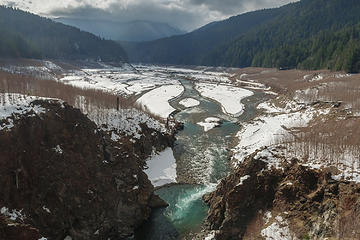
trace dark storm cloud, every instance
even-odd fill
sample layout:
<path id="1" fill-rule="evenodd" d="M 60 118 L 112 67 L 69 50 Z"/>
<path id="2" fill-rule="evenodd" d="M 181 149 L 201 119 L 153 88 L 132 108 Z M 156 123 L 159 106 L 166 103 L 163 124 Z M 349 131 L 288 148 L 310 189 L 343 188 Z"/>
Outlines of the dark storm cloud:
<path id="1" fill-rule="evenodd" d="M 139 1 L 139 4 L 132 4 L 125 7 L 115 3 L 111 4 L 107 9 L 100 9 L 90 5 L 73 8 L 67 8 L 55 9 L 50 12 L 50 15 L 59 16 L 63 16 L 80 18 L 103 19 L 115 21 L 126 22 L 136 20 L 144 20 L 158 22 L 164 22 L 182 29 L 194 28 L 204 23 L 203 18 L 188 9 L 179 6 L 168 4 L 156 4 L 150 1 L 143 2 Z"/>
<path id="2" fill-rule="evenodd" d="M 136 20 L 144 20 L 158 22 L 166 22 L 173 26 L 186 30 L 191 30 L 201 26 L 212 21 L 220 20 L 238 14 L 253 10 L 279 6 L 293 1 L 290 0 L 203 0 L 118 0 L 116 1 L 108 0 L 109 4 L 105 7 L 99 7 L 96 2 L 86 1 L 86 4 L 79 6 L 68 6 L 65 8 L 54 7 L 49 13 L 50 15 L 82 18 L 101 19 L 126 22 Z"/>
<path id="3" fill-rule="evenodd" d="M 231 0 L 188 0 L 189 5 L 205 5 L 211 10 L 220 12 L 225 15 L 232 14 L 236 14 L 259 9 L 277 7 L 288 3 L 292 1 L 286 0 Z M 292 0 L 295 1 L 297 0 Z"/>

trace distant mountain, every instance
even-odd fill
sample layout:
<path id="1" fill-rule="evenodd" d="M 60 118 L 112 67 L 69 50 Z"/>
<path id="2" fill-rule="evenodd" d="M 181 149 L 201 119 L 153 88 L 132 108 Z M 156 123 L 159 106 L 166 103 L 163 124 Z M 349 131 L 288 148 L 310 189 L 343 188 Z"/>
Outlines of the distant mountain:
<path id="1" fill-rule="evenodd" d="M 310 69 L 327 68 L 335 70 L 344 70 L 350 72 L 360 72 L 360 1 L 356 0 L 301 0 L 301 1 L 289 4 L 279 8 L 252 12 L 240 15 L 221 22 L 213 23 L 191 33 L 183 35 L 140 44 L 129 43 L 123 44 L 131 60 L 136 62 L 157 63 L 186 64 L 242 67 L 253 66 L 287 68 L 297 68 Z"/>
<path id="2" fill-rule="evenodd" d="M 80 19 L 72 18 L 56 18 L 55 21 L 59 22 L 79 28 L 82 30 L 87 31 L 104 38 L 119 41 L 131 41 L 135 42 L 148 41 L 176 35 L 184 34 L 185 32 L 171 26 L 165 23 L 160 23 L 148 21 L 144 21 L 118 22 L 103 20 Z"/>
<path id="3" fill-rule="evenodd" d="M 13 57 L 36 58 L 71 59 L 77 60 L 80 59 L 88 59 L 108 61 L 127 61 L 127 55 L 121 46 L 117 42 L 102 39 L 90 33 L 82 31 L 79 29 L 55 22 L 49 19 L 16 9 L 0 6 L 0 57 Z"/>

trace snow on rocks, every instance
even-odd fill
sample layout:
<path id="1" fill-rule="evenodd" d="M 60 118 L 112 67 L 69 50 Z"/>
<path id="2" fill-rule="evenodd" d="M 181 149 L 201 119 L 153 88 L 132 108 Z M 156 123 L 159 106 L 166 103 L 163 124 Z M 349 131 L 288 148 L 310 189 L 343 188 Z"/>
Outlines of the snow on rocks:
<path id="1" fill-rule="evenodd" d="M 151 128 L 160 132 L 166 132 L 165 125 L 154 119 L 145 113 L 134 108 L 130 109 L 121 109 L 118 111 L 115 109 L 107 109 L 93 108 L 87 112 L 85 112 L 90 120 L 94 121 L 98 126 L 100 128 L 105 131 L 112 131 L 111 135 L 111 139 L 115 141 L 119 140 L 121 137 L 120 135 L 124 134 L 127 136 L 133 137 L 135 139 L 140 139 L 142 129 L 140 125 L 144 124 Z"/>
<path id="2" fill-rule="evenodd" d="M 221 120 L 218 118 L 213 117 L 209 117 L 204 120 L 204 122 L 198 122 L 197 124 L 203 127 L 205 132 L 206 132 L 216 127 L 221 125 Z"/>
<path id="3" fill-rule="evenodd" d="M 211 231 L 205 238 L 204 240 L 211 240 L 215 239 L 215 231 Z"/>
<path id="4" fill-rule="evenodd" d="M 343 180 L 355 182 L 360 183 L 360 164 L 358 160 L 359 156 L 357 152 L 352 152 L 351 149 L 343 149 L 341 154 L 337 155 L 336 162 L 329 160 L 329 156 L 334 153 L 333 146 L 328 146 L 324 145 L 322 148 L 323 152 L 320 156 L 315 149 L 311 149 L 308 153 L 307 158 L 305 163 L 302 163 L 303 166 L 306 166 L 312 169 L 322 169 L 332 167 L 338 169 L 338 173 L 331 176 L 333 179 L 338 181 Z M 301 147 L 296 145 L 291 148 L 287 150 L 295 157 L 296 150 L 295 148 Z"/>
<path id="5" fill-rule="evenodd" d="M 316 74 L 313 78 L 309 80 L 310 82 L 319 81 L 324 79 L 324 76 L 321 74 Z"/>
<path id="6" fill-rule="evenodd" d="M 63 151 L 60 146 L 61 145 L 58 145 L 54 148 L 53 149 L 56 153 L 61 154 L 63 153 Z"/>
<path id="7" fill-rule="evenodd" d="M 6 207 L 2 207 L 0 210 L 0 214 L 4 216 L 6 216 L 10 218 L 10 220 L 15 221 L 24 221 L 24 220 L 26 217 L 24 213 L 22 213 L 22 210 L 15 210 L 17 209 L 10 210 Z"/>
<path id="8" fill-rule="evenodd" d="M 243 185 L 244 181 L 250 178 L 250 175 L 246 175 L 242 177 L 241 177 L 238 184 L 236 185 L 238 186 Z"/>
<path id="9" fill-rule="evenodd" d="M 340 74 L 335 74 L 335 78 L 344 78 L 352 76 L 353 75 L 349 74 L 339 73 Z"/>
<path id="10" fill-rule="evenodd" d="M 303 79 L 303 80 L 311 82 L 314 82 L 323 80 L 326 75 L 322 73 L 317 73 L 313 74 L 309 74 L 304 76 Z"/>
<path id="11" fill-rule="evenodd" d="M 87 114 L 88 118 L 96 123 L 101 130 L 109 131 L 113 131 L 111 137 L 114 141 L 120 138 L 119 134 L 133 137 L 136 139 L 140 139 L 142 129 L 140 125 L 144 124 L 151 128 L 161 132 L 166 132 L 165 125 L 154 119 L 145 113 L 136 109 L 121 109 L 118 111 L 114 109 L 102 109 L 92 106 L 86 108 L 80 104 L 78 107 L 85 114 Z M 21 116 L 21 115 L 28 114 L 28 116 L 34 116 L 42 114 L 46 112 L 46 109 L 32 102 L 36 100 L 46 100 L 57 101 L 63 104 L 61 100 L 24 95 L 20 94 L 7 93 L 3 94 L 0 94 L 0 130 L 10 130 L 14 125 L 14 120 Z M 63 153 L 61 146 L 57 145 L 53 149 L 56 153 L 61 154 Z"/>
<path id="12" fill-rule="evenodd" d="M 267 224 L 268 224 L 270 220 L 272 217 L 272 213 L 269 211 L 267 211 L 264 215 L 263 219 L 266 225 Z"/>
<path id="13" fill-rule="evenodd" d="M 46 110 L 42 107 L 33 103 L 33 101 L 38 100 L 55 100 L 53 99 L 36 97 L 34 96 L 29 96 L 20 94 L 8 93 L 0 93 L 0 130 L 10 130 L 14 126 L 13 119 L 15 119 L 21 115 L 28 114 L 32 114 L 29 116 L 35 116 L 40 114 L 45 113 Z"/>
<path id="14" fill-rule="evenodd" d="M 258 151 L 257 153 L 254 157 L 255 160 L 259 160 L 263 161 L 267 163 L 268 170 L 270 170 L 273 168 L 281 170 L 284 170 L 283 165 L 282 167 L 283 163 L 279 157 L 280 156 L 285 154 L 281 152 L 279 152 L 277 148 L 270 149 L 270 148 L 265 147 Z"/>
<path id="15" fill-rule="evenodd" d="M 280 216 L 276 216 L 274 220 L 272 224 L 271 224 L 261 231 L 261 236 L 265 238 L 267 240 L 293 240 L 297 239 L 295 235 L 291 233 L 288 224 L 289 223 Z M 269 221 L 268 218 L 267 221 Z M 270 216 L 271 218 L 271 213 Z"/>
<path id="16" fill-rule="evenodd" d="M 143 171 L 148 175 L 149 180 L 151 181 L 154 186 L 161 186 L 170 183 L 176 182 L 176 176 L 177 178 L 176 169 L 176 161 L 174 157 L 173 152 L 171 148 L 168 148 L 158 154 L 154 154 L 146 160 L 147 166 L 148 168 Z"/>
<path id="17" fill-rule="evenodd" d="M 258 106 L 266 111 L 267 115 L 261 116 L 257 118 L 252 122 L 247 124 L 238 134 L 240 141 L 239 145 L 234 149 L 235 153 L 235 161 L 241 161 L 249 154 L 259 149 L 254 158 L 264 161 L 268 164 L 268 169 L 273 168 L 283 170 L 283 165 L 285 160 L 295 158 L 299 159 L 301 164 L 312 169 L 323 169 L 331 167 L 339 170 L 331 176 L 335 180 L 339 180 L 343 179 L 349 181 L 360 182 L 360 164 L 358 160 L 358 152 L 351 148 L 344 148 L 338 153 L 334 152 L 333 146 L 325 144 L 321 145 L 321 152 L 315 147 L 306 147 L 306 153 L 303 152 L 304 147 L 304 143 L 295 141 L 285 146 L 282 142 L 275 139 L 283 137 L 289 139 L 293 139 L 290 128 L 307 126 L 313 117 L 322 115 L 327 116 L 330 112 L 330 108 L 320 109 L 312 107 L 306 107 L 293 101 L 287 103 L 283 108 L 273 106 L 270 102 L 266 102 Z M 334 157 L 336 153 L 336 161 L 332 160 Z"/>
<path id="18" fill-rule="evenodd" d="M 204 97 L 212 99 L 220 103 L 222 107 L 224 113 L 235 116 L 242 115 L 244 106 L 241 102 L 242 99 L 252 96 L 253 92 L 248 90 L 230 85 L 221 84 L 199 83 L 195 83 L 195 89 Z"/>
<path id="19" fill-rule="evenodd" d="M 144 112 L 133 108 L 115 110 L 117 109 L 104 109 L 91 105 L 90 106 L 86 105 L 83 97 L 79 96 L 75 104 L 75 106 L 81 110 L 91 120 L 96 123 L 99 128 L 105 131 L 111 132 L 111 138 L 113 141 L 117 141 L 122 138 L 123 135 L 129 136 L 135 139 L 140 139 L 142 130 L 141 125 L 144 124 L 148 127 L 163 133 L 167 131 L 165 125 L 154 119 Z"/>
<path id="20" fill-rule="evenodd" d="M 295 107 L 296 111 L 286 110 L 286 108 L 290 108 L 297 105 L 295 104 L 288 103 L 282 112 L 280 108 L 273 107 L 269 102 L 267 102 L 258 106 L 266 111 L 266 114 L 259 116 L 252 121 L 245 124 L 241 130 L 237 134 L 239 141 L 238 145 L 233 149 L 234 155 L 233 157 L 235 166 L 243 161 L 245 157 L 256 151 L 265 148 L 263 147 L 274 145 L 279 138 L 288 136 L 290 134 L 289 129 L 295 127 L 305 127 L 315 115 L 328 113 L 326 111 L 316 110 L 310 107 L 306 109 L 299 110 Z M 270 154 L 265 152 L 269 158 Z M 272 163 L 276 165 L 276 161 Z"/>
<path id="21" fill-rule="evenodd" d="M 43 208 L 42 209 L 48 213 L 51 214 L 51 212 L 49 208 L 48 209 L 45 205 L 41 207 Z"/>
<path id="22" fill-rule="evenodd" d="M 237 134 L 239 141 L 238 145 L 233 150 L 233 163 L 235 167 L 245 159 L 249 155 L 255 152 L 254 159 L 260 160 L 266 162 L 269 169 L 273 168 L 283 170 L 284 162 L 290 159 L 295 158 L 299 159 L 302 165 L 314 169 L 323 169 L 331 167 L 338 169 L 331 177 L 336 180 L 342 179 L 355 182 L 360 182 L 360 171 L 358 171 L 360 164 L 357 160 L 359 154 L 351 149 L 343 149 L 340 154 L 336 157 L 336 161 L 330 160 L 334 153 L 333 146 L 322 144 L 321 151 L 317 151 L 315 147 L 307 150 L 305 155 L 301 154 L 305 144 L 291 140 L 291 144 L 283 144 L 284 139 L 295 139 L 293 134 L 297 134 L 292 129 L 298 127 L 306 127 L 313 118 L 327 115 L 331 112 L 329 108 L 320 109 L 312 106 L 304 107 L 303 104 L 296 104 L 296 102 L 290 101 L 283 108 L 274 106 L 269 101 L 259 105 L 258 108 L 262 108 L 266 113 L 245 124 Z"/>
<path id="23" fill-rule="evenodd" d="M 170 100 L 179 96 L 183 93 L 184 89 L 185 88 L 181 85 L 166 85 L 155 89 L 145 94 L 140 98 L 136 102 L 141 105 L 146 109 L 152 113 L 161 117 L 161 118 L 166 119 L 175 109 L 169 104 L 169 100 Z"/>
<path id="24" fill-rule="evenodd" d="M 181 105 L 182 105 L 187 108 L 194 107 L 200 105 L 200 102 L 198 100 L 191 98 L 186 98 L 182 100 L 178 103 Z"/>

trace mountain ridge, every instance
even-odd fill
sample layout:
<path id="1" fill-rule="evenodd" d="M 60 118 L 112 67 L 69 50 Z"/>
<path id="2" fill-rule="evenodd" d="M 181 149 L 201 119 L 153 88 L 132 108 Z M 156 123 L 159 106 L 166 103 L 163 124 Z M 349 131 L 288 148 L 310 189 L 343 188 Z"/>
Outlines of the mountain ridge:
<path id="1" fill-rule="evenodd" d="M 225 20 L 211 23 L 189 33 L 178 36 L 169 37 L 149 42 L 137 43 L 121 42 L 122 45 L 127 52 L 130 59 L 130 61 L 150 63 L 155 63 L 197 65 L 201 62 L 201 56 L 213 50 L 213 46 L 218 46 L 235 37 L 242 33 L 247 32 L 252 27 L 261 24 L 266 20 L 275 16 L 278 14 L 277 9 L 274 11 L 264 9 L 232 17 Z M 238 28 L 238 32 L 234 32 L 233 28 L 229 28 L 228 25 Z M 154 57 L 157 61 L 152 61 Z"/>
<path id="2" fill-rule="evenodd" d="M 235 16 L 228 19 L 205 26 L 188 34 L 140 44 L 132 43 L 123 44 L 128 53 L 130 60 L 134 62 L 189 65 L 199 65 L 237 67 L 274 67 L 282 69 L 286 68 L 319 69 L 344 70 L 348 72 L 360 72 L 360 43 L 359 31 L 360 15 L 360 2 L 353 0 L 303 0 L 298 2 L 288 4 L 278 8 L 260 10 Z M 327 35 L 329 39 L 324 47 L 320 41 L 325 40 L 321 35 Z M 221 26 L 222 30 L 218 31 L 217 26 Z M 196 34 L 198 38 L 191 38 Z"/>
<path id="3" fill-rule="evenodd" d="M 50 19 L 46 18 L 27 12 L 13 8 L 0 6 L 0 57 L 15 57 L 36 58 L 67 59 L 72 60 L 87 59 L 109 61 L 119 61 L 126 62 L 128 59 L 126 53 L 120 45 L 113 41 L 105 40 L 90 33 L 84 32 L 79 29 L 59 23 L 54 22 Z"/>
<path id="4" fill-rule="evenodd" d="M 69 18 L 63 17 L 54 19 L 55 21 L 59 22 L 79 28 L 85 31 L 87 31 L 104 38 L 109 39 L 116 41 L 132 41 L 136 42 L 156 40 L 165 37 L 169 37 L 175 35 L 179 35 L 185 32 L 171 26 L 167 23 L 155 22 L 151 21 L 139 20 L 127 22 L 122 22 L 106 20 L 80 19 L 74 18 Z"/>

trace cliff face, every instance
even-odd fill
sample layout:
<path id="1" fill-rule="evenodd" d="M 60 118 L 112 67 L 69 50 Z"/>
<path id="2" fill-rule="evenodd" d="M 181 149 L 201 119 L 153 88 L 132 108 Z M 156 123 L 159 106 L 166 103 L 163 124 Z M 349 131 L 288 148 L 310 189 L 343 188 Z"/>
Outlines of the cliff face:
<path id="1" fill-rule="evenodd" d="M 30 112 L 25 115 L 13 119 L 13 126 L 11 130 L 0 130 L 0 207 L 4 206 L 0 220 L 0 239 L 37 239 L 41 236 L 51 239 L 63 239 L 67 236 L 77 239 L 124 239 L 133 233 L 134 228 L 138 227 L 149 215 L 152 207 L 164 205 L 163 201 L 153 194 L 154 188 L 142 170 L 145 157 L 150 154 L 154 145 L 159 150 L 172 144 L 173 139 L 143 125 L 143 131 L 147 133 L 134 145 L 126 136 L 115 142 L 111 140 L 111 135 L 98 130 L 97 126 L 78 110 L 60 102 L 36 100 L 32 103 L 46 109 L 46 113 L 38 114 Z M 14 212 L 12 209 L 22 210 L 19 216 L 12 217 Z M 24 231 L 20 229 L 27 229 L 27 237 L 23 237 Z"/>
<path id="2" fill-rule="evenodd" d="M 259 239 L 263 238 L 276 239 L 281 236 L 286 239 L 360 239 L 359 223 L 360 217 L 359 213 L 360 207 L 360 185 L 344 181 L 336 181 L 331 178 L 330 169 L 322 170 L 312 169 L 299 165 L 295 158 L 282 169 L 268 168 L 265 162 L 254 158 L 256 152 L 245 160 L 234 173 L 222 180 L 215 191 L 203 198 L 211 206 L 207 220 L 209 228 L 215 232 L 215 239 Z"/>

